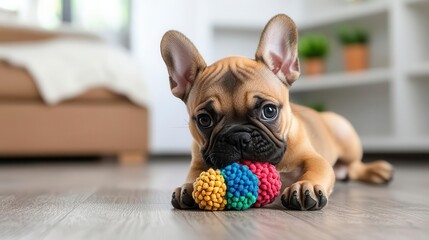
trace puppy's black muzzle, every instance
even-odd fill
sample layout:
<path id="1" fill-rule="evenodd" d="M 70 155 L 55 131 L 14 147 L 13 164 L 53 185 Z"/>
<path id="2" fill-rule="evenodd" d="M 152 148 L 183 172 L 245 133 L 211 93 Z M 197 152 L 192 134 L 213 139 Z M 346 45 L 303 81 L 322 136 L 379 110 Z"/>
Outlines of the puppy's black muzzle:
<path id="1" fill-rule="evenodd" d="M 269 162 L 272 164 L 276 164 L 280 162 L 284 155 L 286 148 L 286 143 L 282 142 L 280 146 L 273 141 L 269 136 L 260 129 L 252 125 L 247 125 L 235 124 L 225 126 L 215 137 L 211 145 L 202 154 L 207 165 L 216 168 L 222 168 L 228 165 L 241 160 L 248 160 L 265 162 Z"/>

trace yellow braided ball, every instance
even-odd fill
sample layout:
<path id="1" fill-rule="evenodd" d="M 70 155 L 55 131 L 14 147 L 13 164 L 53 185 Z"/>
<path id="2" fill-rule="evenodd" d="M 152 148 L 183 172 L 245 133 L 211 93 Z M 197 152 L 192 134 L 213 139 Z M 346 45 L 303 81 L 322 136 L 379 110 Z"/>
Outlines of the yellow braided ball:
<path id="1" fill-rule="evenodd" d="M 223 210 L 227 204 L 227 200 L 224 198 L 226 193 L 226 187 L 225 180 L 220 171 L 221 170 L 217 170 L 209 169 L 208 171 L 202 172 L 196 180 L 193 185 L 194 189 L 192 195 L 194 199 L 199 206 L 200 209 L 216 211 L 214 210 Z"/>

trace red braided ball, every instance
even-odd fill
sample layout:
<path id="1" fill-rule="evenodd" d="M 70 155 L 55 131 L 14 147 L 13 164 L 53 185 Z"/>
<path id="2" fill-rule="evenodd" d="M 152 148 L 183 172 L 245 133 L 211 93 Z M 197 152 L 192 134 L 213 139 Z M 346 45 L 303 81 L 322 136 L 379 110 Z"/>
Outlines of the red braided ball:
<path id="1" fill-rule="evenodd" d="M 280 194 L 281 184 L 280 176 L 274 165 L 270 164 L 267 162 L 261 163 L 263 162 L 254 162 L 246 160 L 240 162 L 241 164 L 246 165 L 251 171 L 253 173 L 257 176 L 260 182 L 258 186 L 259 187 L 257 200 L 253 206 L 256 207 L 262 207 L 274 201 L 276 197 Z"/>

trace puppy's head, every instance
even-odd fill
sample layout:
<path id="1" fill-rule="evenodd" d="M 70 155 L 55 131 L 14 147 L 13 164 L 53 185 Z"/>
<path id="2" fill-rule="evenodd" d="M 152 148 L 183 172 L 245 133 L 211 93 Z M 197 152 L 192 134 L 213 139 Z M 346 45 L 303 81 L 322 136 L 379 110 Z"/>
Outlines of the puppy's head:
<path id="1" fill-rule="evenodd" d="M 297 55 L 297 31 L 294 23 L 287 15 L 278 15 L 270 20 L 263 31 L 254 60 L 242 57 L 231 57 L 219 60 L 208 67 L 205 62 L 193 44 L 181 33 L 174 31 L 170 31 L 165 34 L 161 43 L 161 52 L 168 69 L 170 84 L 173 95 L 181 99 L 186 103 L 190 119 L 190 130 L 204 160 L 208 166 L 220 168 L 242 159 L 257 161 L 267 161 L 273 164 L 279 163 L 283 158 L 287 145 L 287 136 L 290 125 L 291 113 L 289 102 L 288 87 L 298 78 L 300 73 Z"/>

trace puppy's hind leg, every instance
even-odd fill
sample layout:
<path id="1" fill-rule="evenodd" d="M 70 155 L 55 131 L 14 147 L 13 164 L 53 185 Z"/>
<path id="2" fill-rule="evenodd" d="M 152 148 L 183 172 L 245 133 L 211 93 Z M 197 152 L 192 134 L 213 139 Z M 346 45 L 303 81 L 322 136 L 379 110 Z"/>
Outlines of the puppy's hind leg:
<path id="1" fill-rule="evenodd" d="M 335 138 L 339 148 L 339 158 L 334 167 L 337 175 L 341 180 L 341 170 L 345 170 L 343 177 L 345 177 L 351 180 L 356 180 L 374 184 L 382 184 L 391 181 L 393 176 L 393 166 L 384 160 L 379 160 L 366 164 L 362 162 L 362 158 L 363 152 L 360 140 L 352 125 L 344 118 L 332 112 L 322 113 L 322 116 Z"/>

